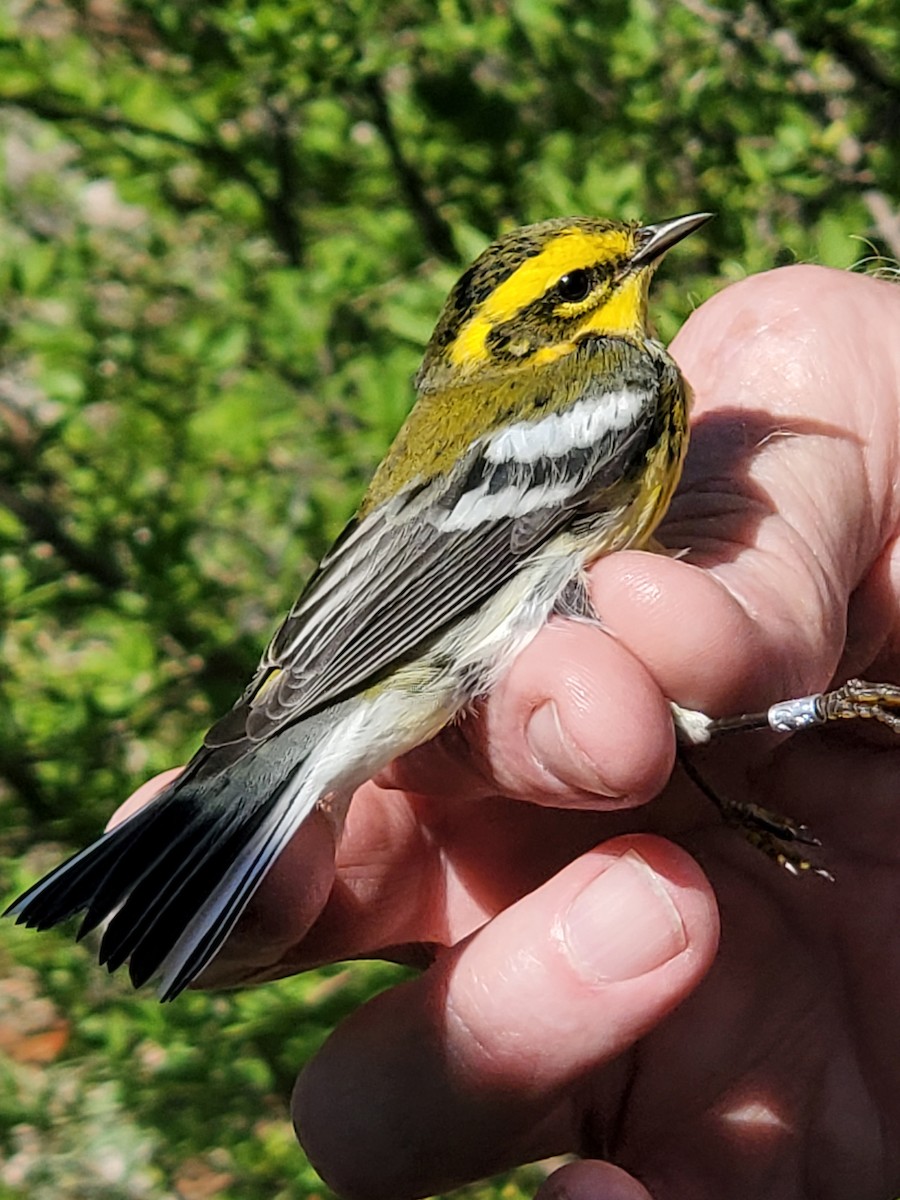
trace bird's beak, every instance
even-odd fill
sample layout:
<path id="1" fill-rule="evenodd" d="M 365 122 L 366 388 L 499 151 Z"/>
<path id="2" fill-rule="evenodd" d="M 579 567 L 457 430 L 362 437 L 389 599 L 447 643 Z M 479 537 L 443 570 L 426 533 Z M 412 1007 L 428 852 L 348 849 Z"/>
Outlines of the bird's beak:
<path id="1" fill-rule="evenodd" d="M 631 261 L 631 267 L 644 267 L 655 263 L 673 246 L 708 222 L 716 214 L 710 213 L 695 213 L 680 216 L 654 224 L 643 226 L 636 231 L 635 237 L 638 248 Z"/>

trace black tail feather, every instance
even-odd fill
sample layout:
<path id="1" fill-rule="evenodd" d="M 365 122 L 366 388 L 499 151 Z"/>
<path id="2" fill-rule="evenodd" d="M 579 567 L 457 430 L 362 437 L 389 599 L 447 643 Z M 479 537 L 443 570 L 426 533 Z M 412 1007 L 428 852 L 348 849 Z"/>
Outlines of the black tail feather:
<path id="1" fill-rule="evenodd" d="M 102 938 L 98 960 L 113 971 L 123 964 L 153 926 L 179 901 L 186 882 L 209 852 L 211 843 L 215 843 L 215 831 L 207 830 L 198 835 L 191 826 L 169 842 L 151 862 L 146 872 L 130 889 L 125 900 L 111 918 Z M 168 932 L 176 939 L 180 929 L 175 927 L 181 914 L 186 925 L 191 909 L 175 910 L 175 923 L 167 925 Z M 112 911 L 107 908 L 104 918 Z"/>
<path id="2" fill-rule="evenodd" d="M 110 866 L 101 873 L 101 862 L 96 863 L 94 873 L 94 888 L 77 936 L 80 940 L 102 923 L 152 870 L 159 856 L 176 841 L 183 819 L 173 801 L 174 793 L 163 793 L 154 800 L 149 810 L 138 810 L 137 818 L 147 811 L 149 819 L 142 822 L 126 822 L 111 831 L 110 844 L 115 856 Z M 135 875 L 136 859 L 139 854 L 145 868 L 141 874 Z"/>
<path id="3" fill-rule="evenodd" d="M 290 837 L 315 807 L 319 797 L 309 778 L 307 762 L 323 728 L 330 728 L 334 714 L 320 717 L 285 729 L 240 758 L 235 749 L 224 757 L 224 770 L 215 771 L 218 749 L 201 751 L 183 773 L 148 804 L 40 880 L 15 901 L 6 911 L 27 926 L 43 930 L 83 911 L 80 938 L 107 920 L 99 956 L 111 972 L 128 960 L 135 986 L 159 976 L 162 999 L 171 999 L 188 986 L 218 952 L 258 885 Z"/>
<path id="4" fill-rule="evenodd" d="M 93 901 L 99 881 L 116 869 L 127 843 L 138 840 L 151 821 L 149 807 L 135 814 L 129 821 L 103 835 L 88 847 L 72 856 L 29 888 L 6 909 L 3 915 L 16 915 L 16 923 L 38 930 L 46 930 L 88 908 Z M 77 936 L 82 937 L 87 930 L 82 927 Z"/>
<path id="5" fill-rule="evenodd" d="M 241 876 L 221 899 L 216 920 L 201 923 L 203 932 L 191 941 L 190 950 L 176 970 L 164 977 L 160 995 L 162 1001 L 174 999 L 217 953 L 227 933 L 238 919 L 248 900 L 286 839 L 284 831 L 290 832 L 291 822 L 282 818 L 275 825 L 269 838 L 257 842 L 252 860 L 246 863 Z M 134 973 L 136 956 L 132 956 L 130 968 Z"/>
<path id="6" fill-rule="evenodd" d="M 210 827 L 196 838 L 196 845 L 187 853 L 179 845 L 162 858 L 131 893 L 123 906 L 113 917 L 102 938 L 100 958 L 113 971 L 128 958 L 130 977 L 135 986 L 140 986 L 155 975 L 164 960 L 176 945 L 197 912 L 223 879 L 248 839 L 252 837 L 268 814 L 268 808 L 259 808 L 251 820 L 228 818 Z"/>

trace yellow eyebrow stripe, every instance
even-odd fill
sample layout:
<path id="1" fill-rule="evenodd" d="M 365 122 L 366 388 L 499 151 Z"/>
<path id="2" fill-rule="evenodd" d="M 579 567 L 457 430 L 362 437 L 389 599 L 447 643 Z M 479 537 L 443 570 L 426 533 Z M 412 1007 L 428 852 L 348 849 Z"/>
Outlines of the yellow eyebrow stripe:
<path id="1" fill-rule="evenodd" d="M 564 230 L 554 238 L 537 254 L 528 259 L 507 279 L 492 292 L 461 329 L 450 350 L 450 361 L 459 367 L 485 358 L 485 341 L 491 328 L 509 319 L 539 298 L 567 272 L 600 260 L 625 256 L 631 250 L 631 234 L 629 230 L 606 230 L 600 236 L 573 227 Z"/>

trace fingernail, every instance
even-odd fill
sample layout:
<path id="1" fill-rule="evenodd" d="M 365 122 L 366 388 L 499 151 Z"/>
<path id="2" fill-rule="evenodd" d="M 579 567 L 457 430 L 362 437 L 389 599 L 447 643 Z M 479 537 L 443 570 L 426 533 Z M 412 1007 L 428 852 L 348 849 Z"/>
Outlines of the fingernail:
<path id="1" fill-rule="evenodd" d="M 573 966 L 584 979 L 591 982 L 622 981 L 639 977 L 671 960 L 687 947 L 687 937 L 679 912 L 659 877 L 636 851 L 630 850 L 614 861 L 604 873 L 588 884 L 572 903 L 564 920 L 563 935 Z"/>
<path id="2" fill-rule="evenodd" d="M 596 765 L 569 738 L 562 727 L 557 706 L 552 700 L 548 700 L 532 713 L 526 731 L 526 738 L 533 757 L 539 766 L 565 785 L 613 799 L 619 799 L 623 796 L 607 786 Z"/>

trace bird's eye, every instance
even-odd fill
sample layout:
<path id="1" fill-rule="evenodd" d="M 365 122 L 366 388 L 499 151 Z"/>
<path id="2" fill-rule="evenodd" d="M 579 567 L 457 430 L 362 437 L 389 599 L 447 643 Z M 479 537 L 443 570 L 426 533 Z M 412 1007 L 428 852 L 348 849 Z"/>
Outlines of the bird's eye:
<path id="1" fill-rule="evenodd" d="M 582 269 L 576 269 L 562 276 L 557 286 L 559 294 L 565 302 L 577 302 L 585 299 L 591 291 L 591 281 L 588 272 Z"/>

